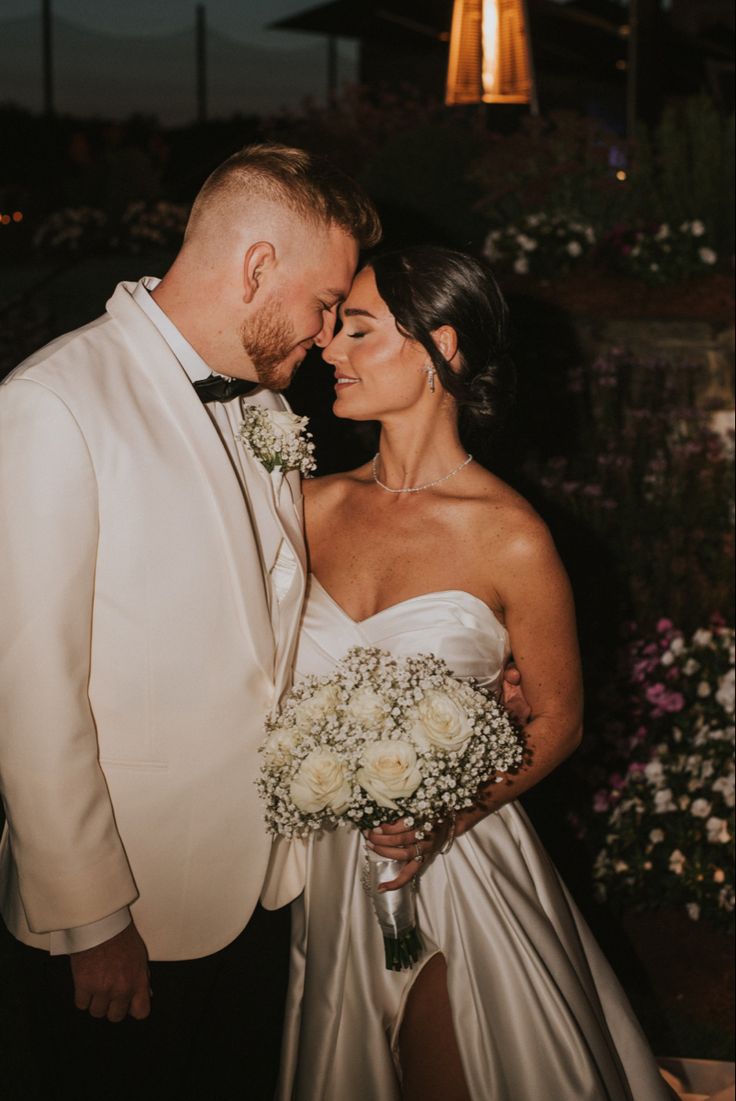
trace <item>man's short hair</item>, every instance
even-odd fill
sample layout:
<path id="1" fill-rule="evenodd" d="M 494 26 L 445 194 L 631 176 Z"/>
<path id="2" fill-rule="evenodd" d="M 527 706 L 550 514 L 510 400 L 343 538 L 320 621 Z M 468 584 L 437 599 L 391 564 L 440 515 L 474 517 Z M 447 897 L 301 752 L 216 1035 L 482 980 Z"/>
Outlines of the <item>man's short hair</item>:
<path id="1" fill-rule="evenodd" d="M 190 217 L 190 227 L 196 222 L 198 215 L 212 203 L 216 204 L 218 200 L 247 195 L 283 204 L 306 220 L 340 227 L 364 249 L 374 246 L 380 240 L 382 232 L 379 216 L 372 201 L 356 182 L 324 158 L 304 150 L 275 143 L 251 144 L 232 155 L 210 174 L 195 199 Z"/>

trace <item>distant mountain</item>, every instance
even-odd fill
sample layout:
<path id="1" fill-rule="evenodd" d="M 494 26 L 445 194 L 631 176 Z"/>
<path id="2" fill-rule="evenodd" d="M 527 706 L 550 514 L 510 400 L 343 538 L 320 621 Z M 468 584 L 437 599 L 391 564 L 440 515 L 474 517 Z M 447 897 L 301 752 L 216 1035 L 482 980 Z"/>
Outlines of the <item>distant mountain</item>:
<path id="1" fill-rule="evenodd" d="M 196 113 L 195 30 L 158 37 L 124 37 L 94 32 L 57 17 L 53 26 L 55 107 L 59 113 L 123 118 L 133 113 L 156 115 L 163 124 L 176 125 L 192 121 Z M 326 44 L 309 36 L 303 49 L 262 49 L 242 44 L 210 29 L 207 41 L 208 113 L 211 118 L 226 117 L 236 113 L 270 114 L 281 106 L 296 106 L 307 96 L 323 100 L 326 86 Z M 0 21 L 0 102 L 12 102 L 36 111 L 42 107 L 41 23 L 38 17 Z M 353 79 L 351 55 L 347 50 L 340 61 L 340 81 Z"/>

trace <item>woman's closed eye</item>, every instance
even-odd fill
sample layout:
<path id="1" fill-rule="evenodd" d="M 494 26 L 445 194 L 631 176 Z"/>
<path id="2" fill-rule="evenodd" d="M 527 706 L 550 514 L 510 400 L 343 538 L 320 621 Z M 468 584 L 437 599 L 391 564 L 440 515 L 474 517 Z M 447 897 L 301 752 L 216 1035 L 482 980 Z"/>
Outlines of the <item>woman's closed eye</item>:
<path id="1" fill-rule="evenodd" d="M 345 334 L 348 338 L 353 339 L 359 339 L 367 335 L 365 331 L 357 331 L 349 333 L 347 331 Z"/>

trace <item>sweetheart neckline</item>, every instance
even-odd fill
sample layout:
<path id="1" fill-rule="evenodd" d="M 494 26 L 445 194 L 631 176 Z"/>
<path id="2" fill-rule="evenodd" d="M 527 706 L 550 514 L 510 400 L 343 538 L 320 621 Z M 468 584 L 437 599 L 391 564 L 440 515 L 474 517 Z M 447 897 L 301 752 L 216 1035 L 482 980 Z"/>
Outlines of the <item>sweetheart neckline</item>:
<path id="1" fill-rule="evenodd" d="M 330 602 L 343 617 L 356 627 L 360 627 L 389 612 L 415 601 L 435 597 L 454 595 L 460 595 L 473 601 L 481 607 L 504 634 L 507 634 L 506 628 L 488 605 L 480 598 L 462 589 L 456 589 L 436 590 L 398 601 L 363 619 L 357 620 L 350 616 L 347 612 L 329 592 L 314 573 L 310 573 L 310 581 L 316 583 Z"/>

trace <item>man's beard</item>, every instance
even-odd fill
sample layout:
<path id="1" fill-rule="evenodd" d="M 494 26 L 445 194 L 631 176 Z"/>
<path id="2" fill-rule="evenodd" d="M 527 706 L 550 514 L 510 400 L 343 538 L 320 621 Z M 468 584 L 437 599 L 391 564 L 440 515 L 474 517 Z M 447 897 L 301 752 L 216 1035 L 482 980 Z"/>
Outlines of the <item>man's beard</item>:
<path id="1" fill-rule="evenodd" d="M 250 320 L 243 323 L 241 330 L 241 339 L 243 348 L 253 364 L 260 384 L 271 390 L 284 390 L 289 384 L 294 371 L 287 373 L 283 366 L 285 360 L 298 344 L 294 330 L 277 303 L 273 302 L 262 307 Z"/>

